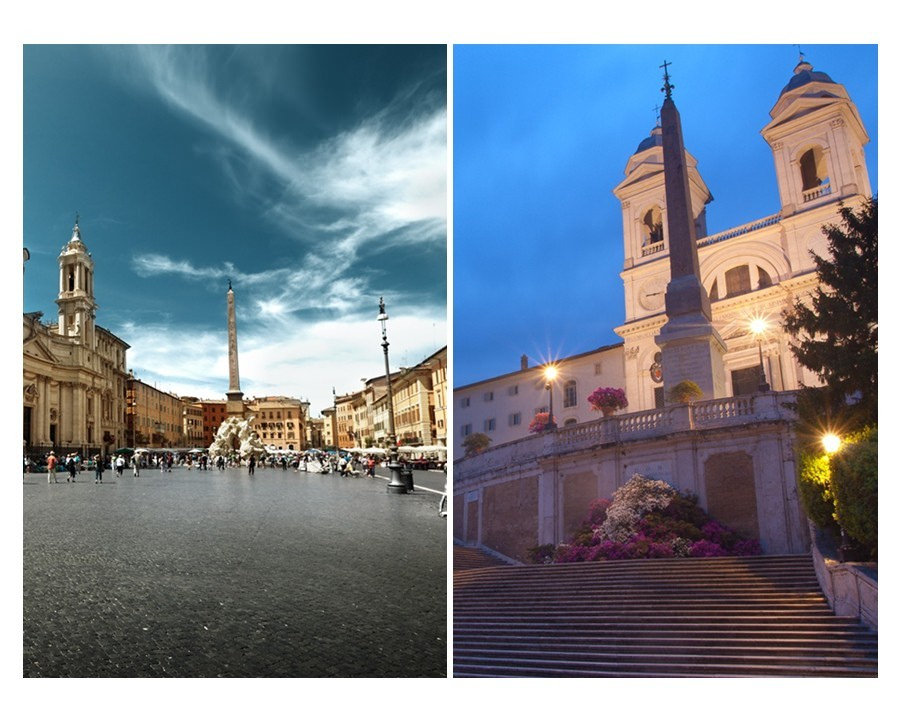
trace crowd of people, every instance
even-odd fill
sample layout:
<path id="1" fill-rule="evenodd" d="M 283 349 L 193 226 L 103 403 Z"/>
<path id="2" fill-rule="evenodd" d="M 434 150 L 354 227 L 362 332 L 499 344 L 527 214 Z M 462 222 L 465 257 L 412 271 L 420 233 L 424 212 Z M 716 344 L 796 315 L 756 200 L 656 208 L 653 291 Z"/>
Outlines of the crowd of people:
<path id="1" fill-rule="evenodd" d="M 305 450 L 273 453 L 259 458 L 252 456 L 243 460 L 236 454 L 229 457 L 220 455 L 214 458 L 206 454 L 194 452 L 176 453 L 167 451 L 156 453 L 145 452 L 119 453 L 104 457 L 98 454 L 86 461 L 77 453 L 68 453 L 65 458 L 57 457 L 55 451 L 50 451 L 45 460 L 49 483 L 58 482 L 57 473 L 61 470 L 66 471 L 66 482 L 75 482 L 78 474 L 84 470 L 94 470 L 95 483 L 102 483 L 104 470 L 114 471 L 117 477 L 122 477 L 126 469 L 130 469 L 134 477 L 139 477 L 141 469 L 171 472 L 173 468 L 196 469 L 204 471 L 214 467 L 222 472 L 227 467 L 247 467 L 249 474 L 255 474 L 256 468 L 287 471 L 290 467 L 294 472 L 336 473 L 342 476 L 360 476 L 375 477 L 375 469 L 384 459 L 374 453 L 328 452 L 320 450 Z M 35 465 L 30 458 L 25 457 L 24 472 L 29 474 Z"/>

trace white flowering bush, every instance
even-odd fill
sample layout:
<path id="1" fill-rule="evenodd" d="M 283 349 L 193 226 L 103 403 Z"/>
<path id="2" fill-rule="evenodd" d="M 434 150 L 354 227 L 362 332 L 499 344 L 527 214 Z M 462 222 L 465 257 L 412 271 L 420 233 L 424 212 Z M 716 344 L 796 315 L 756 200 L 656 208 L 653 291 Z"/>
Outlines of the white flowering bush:
<path id="1" fill-rule="evenodd" d="M 607 517 L 597 531 L 599 537 L 617 542 L 623 542 L 636 533 L 639 520 L 649 512 L 667 507 L 678 491 L 662 481 L 654 480 L 636 473 L 629 481 L 614 492 L 611 505 L 607 511 Z"/>

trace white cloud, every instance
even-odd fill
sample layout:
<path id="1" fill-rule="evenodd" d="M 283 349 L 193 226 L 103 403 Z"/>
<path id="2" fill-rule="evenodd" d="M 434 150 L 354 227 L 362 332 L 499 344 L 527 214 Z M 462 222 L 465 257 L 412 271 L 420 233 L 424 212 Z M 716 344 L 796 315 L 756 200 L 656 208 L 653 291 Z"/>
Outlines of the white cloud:
<path id="1" fill-rule="evenodd" d="M 331 387 L 341 394 L 363 388 L 361 380 L 384 375 L 384 361 L 379 323 L 374 320 L 374 312 L 371 319 L 328 321 L 294 325 L 276 334 L 257 328 L 238 332 L 240 383 L 245 397 L 282 394 L 310 400 L 312 415 L 317 416 L 332 403 Z M 161 325 L 126 325 L 113 331 L 131 339 L 128 363 L 138 377 L 166 391 L 178 394 L 222 399 L 228 386 L 228 363 L 225 328 L 220 332 L 198 332 Z M 446 344 L 446 324 L 440 313 L 390 316 L 388 334 L 391 370 L 413 366 Z M 183 348 L 184 352 L 172 353 L 171 347 Z"/>

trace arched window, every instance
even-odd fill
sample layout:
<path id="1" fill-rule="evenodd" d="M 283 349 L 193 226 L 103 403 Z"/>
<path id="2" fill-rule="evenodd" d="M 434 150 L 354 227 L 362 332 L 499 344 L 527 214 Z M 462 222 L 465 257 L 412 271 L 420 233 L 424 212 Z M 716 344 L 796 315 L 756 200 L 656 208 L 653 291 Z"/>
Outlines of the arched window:
<path id="1" fill-rule="evenodd" d="M 647 246 L 663 242 L 664 237 L 661 212 L 659 207 L 655 205 L 644 214 L 642 221 L 642 246 Z"/>
<path id="2" fill-rule="evenodd" d="M 750 282 L 750 270 L 748 265 L 742 265 L 729 270 L 725 272 L 726 290 L 727 297 L 734 296 L 751 291 Z"/>
<path id="3" fill-rule="evenodd" d="M 576 380 L 570 380 L 565 383 L 563 393 L 563 404 L 565 408 L 574 407 L 577 403 Z"/>
<path id="4" fill-rule="evenodd" d="M 817 147 L 813 147 L 802 154 L 800 158 L 800 167 L 802 183 L 802 189 L 805 191 L 813 189 L 827 183 L 828 181 L 828 175 L 826 163 L 821 148 Z"/>
<path id="5" fill-rule="evenodd" d="M 761 267 L 757 266 L 758 278 L 758 287 L 759 289 L 772 286 L 772 282 L 771 278 L 767 272 Z"/>

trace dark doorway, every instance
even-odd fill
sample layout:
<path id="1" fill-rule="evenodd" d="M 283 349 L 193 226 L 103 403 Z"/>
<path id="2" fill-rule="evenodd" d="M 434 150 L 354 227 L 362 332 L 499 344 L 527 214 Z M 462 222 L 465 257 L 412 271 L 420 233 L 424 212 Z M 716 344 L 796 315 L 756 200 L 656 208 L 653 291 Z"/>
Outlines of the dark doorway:
<path id="1" fill-rule="evenodd" d="M 731 372 L 733 396 L 748 395 L 758 392 L 760 383 L 759 370 L 759 366 L 750 366 L 752 367 L 735 370 Z"/>
<path id="2" fill-rule="evenodd" d="M 26 448 L 32 445 L 31 427 L 32 417 L 32 408 L 28 406 L 24 407 L 23 426 L 23 437 Z"/>

